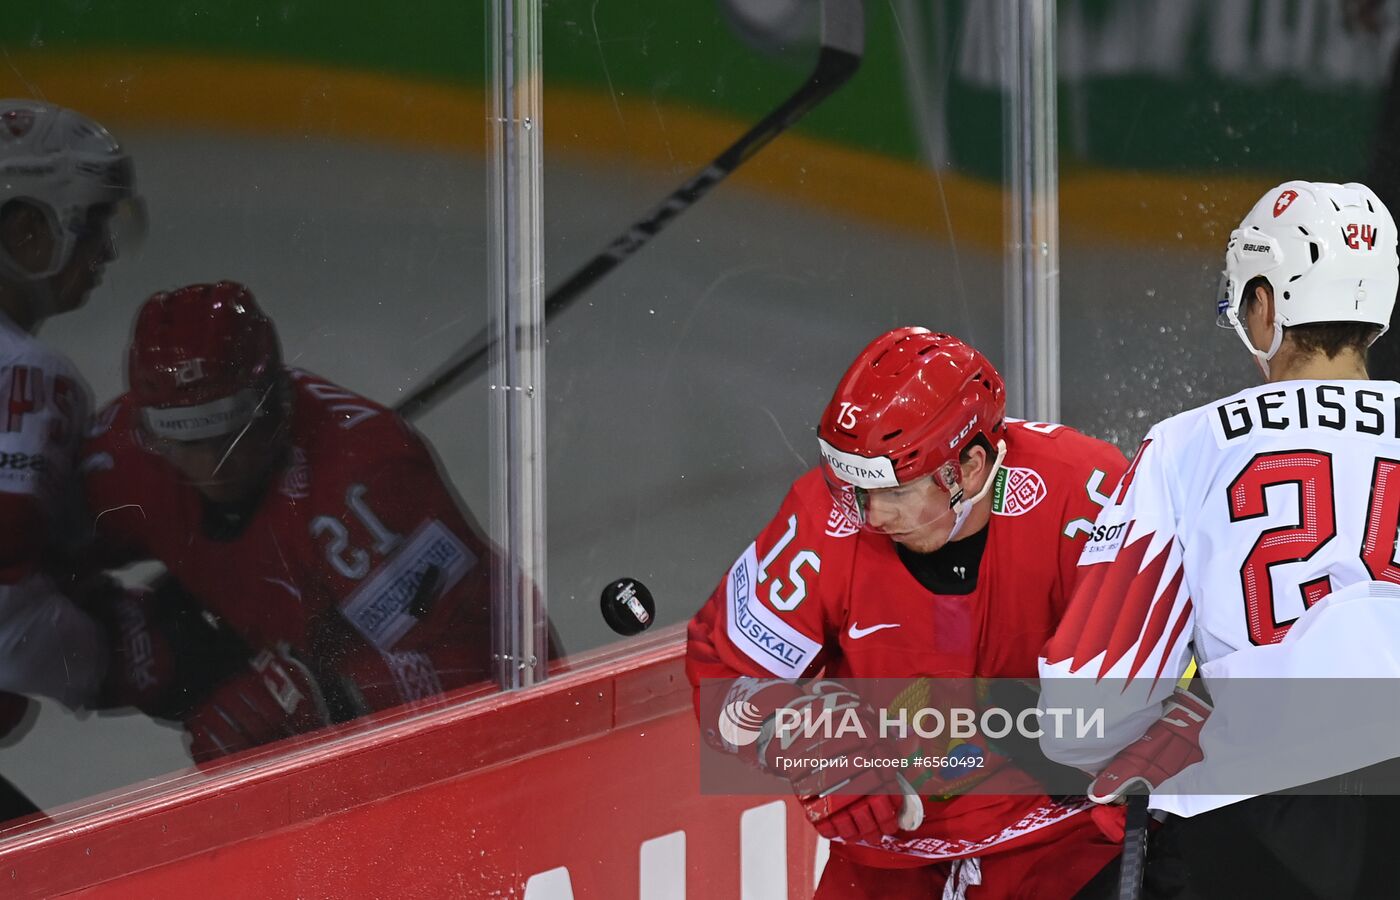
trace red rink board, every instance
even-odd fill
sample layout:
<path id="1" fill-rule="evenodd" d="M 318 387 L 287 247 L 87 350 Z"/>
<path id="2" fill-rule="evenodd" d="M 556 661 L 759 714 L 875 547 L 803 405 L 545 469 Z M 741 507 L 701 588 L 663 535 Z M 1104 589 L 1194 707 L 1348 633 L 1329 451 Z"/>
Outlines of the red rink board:
<path id="1" fill-rule="evenodd" d="M 696 729 L 682 667 L 683 644 L 672 638 L 650 650 L 562 676 L 534 689 L 425 715 L 390 714 L 338 741 L 271 758 L 259 767 L 237 762 L 217 776 L 193 775 L 178 792 L 154 790 L 115 809 L 82 817 L 61 813 L 54 824 L 14 837 L 0 851 L 0 894 L 16 897 L 84 896 L 107 897 L 522 897 L 529 877 L 565 866 L 573 898 L 638 898 L 642 842 L 684 830 L 685 898 L 741 898 L 740 814 L 765 802 L 762 798 L 700 796 Z M 816 834 L 786 803 L 788 897 L 811 896 Z M 679 873 L 671 872 L 668 890 L 679 888 Z"/>

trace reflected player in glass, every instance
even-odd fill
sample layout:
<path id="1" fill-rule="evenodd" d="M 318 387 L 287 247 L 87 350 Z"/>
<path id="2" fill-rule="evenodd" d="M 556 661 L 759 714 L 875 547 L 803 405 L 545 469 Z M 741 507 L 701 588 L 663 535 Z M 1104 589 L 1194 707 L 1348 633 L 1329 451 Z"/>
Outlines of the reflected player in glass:
<path id="1" fill-rule="evenodd" d="M 1126 466 L 1119 450 L 1061 425 L 1007 419 L 1002 377 L 981 353 L 950 335 L 902 327 L 878 337 L 859 355 L 838 385 L 817 429 L 822 463 L 793 484 L 777 513 L 743 554 L 690 624 L 687 666 L 693 684 L 712 678 L 803 679 L 822 673 L 833 678 L 1033 678 L 1039 649 L 1058 623 L 1070 596 L 1075 565 L 1092 520 Z M 985 763 L 971 775 L 934 776 L 912 785 L 887 769 L 865 770 L 850 785 L 826 797 L 803 789 L 804 770 L 785 772 L 816 830 L 834 842 L 816 897 L 821 898 L 1073 897 L 1117 855 L 1117 849 L 1088 815 L 1091 803 L 1047 797 L 1033 777 L 990 747 L 961 748 L 982 753 Z M 761 721 L 774 719 L 780 706 L 804 703 L 803 683 L 763 681 L 747 696 Z M 815 748 L 813 758 L 827 759 L 881 749 L 834 741 Z M 769 768 L 779 741 L 760 740 L 736 751 Z"/>
<path id="2" fill-rule="evenodd" d="M 142 227 L 130 156 L 103 126 L 72 110 L 33 100 L 0 99 L 0 391 L 6 402 L 0 410 L 0 667 L 0 705 L 0 734 L 14 728 L 29 707 L 25 696 L 49 696 L 75 709 L 95 702 L 108 656 L 102 629 L 72 601 L 71 556 L 82 530 L 76 469 L 80 442 L 92 409 L 91 391 L 73 363 L 34 336 L 46 319 L 81 308 L 118 251 L 110 228 L 118 221 Z M 34 810 L 13 791 L 0 793 L 0 819 Z"/>
<path id="3" fill-rule="evenodd" d="M 100 413 L 82 460 L 88 505 L 96 517 L 95 553 L 108 568 L 143 559 L 161 562 L 177 584 L 117 597 L 109 613 L 119 635 L 112 701 L 184 722 L 194 759 L 202 761 L 441 693 L 491 677 L 489 596 L 496 551 L 458 502 L 424 441 L 406 422 L 383 406 L 303 370 L 284 365 L 277 330 L 246 287 L 226 281 L 153 294 L 140 309 L 128 353 L 128 390 Z"/>

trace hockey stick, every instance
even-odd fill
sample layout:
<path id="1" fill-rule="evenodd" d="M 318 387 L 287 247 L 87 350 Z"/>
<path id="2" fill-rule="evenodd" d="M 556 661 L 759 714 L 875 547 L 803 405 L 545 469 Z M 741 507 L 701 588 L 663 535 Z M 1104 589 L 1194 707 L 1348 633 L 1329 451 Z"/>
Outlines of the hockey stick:
<path id="1" fill-rule="evenodd" d="M 1127 801 L 1124 839 L 1119 877 L 1118 900 L 1139 900 L 1145 872 L 1149 794 L 1130 794 Z"/>
<path id="2" fill-rule="evenodd" d="M 820 51 L 816 66 L 802 86 L 696 175 L 689 179 L 641 219 L 631 225 L 595 257 L 546 296 L 544 307 L 546 321 L 560 312 L 641 247 L 753 155 L 847 82 L 860 66 L 864 47 L 864 12 L 861 0 L 821 0 Z M 410 420 L 434 407 L 448 390 L 481 374 L 493 342 L 489 329 L 483 328 L 441 368 L 393 408 Z"/>
<path id="3" fill-rule="evenodd" d="M 1124 843 L 1121 859 L 1118 900 L 1140 900 L 1146 865 L 1149 793 L 1132 794 L 1127 797 Z M 1197 660 L 1193 656 L 1182 676 L 1178 679 L 1177 688 L 1184 690 L 1189 687 L 1198 670 Z"/>

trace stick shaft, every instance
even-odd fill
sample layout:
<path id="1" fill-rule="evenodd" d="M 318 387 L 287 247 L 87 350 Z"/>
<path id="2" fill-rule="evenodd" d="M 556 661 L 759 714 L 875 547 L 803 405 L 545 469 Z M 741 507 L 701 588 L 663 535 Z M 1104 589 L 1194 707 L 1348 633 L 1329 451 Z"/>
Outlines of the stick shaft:
<path id="1" fill-rule="evenodd" d="M 1133 794 L 1128 796 L 1124 839 L 1119 882 L 1119 900 L 1139 900 L 1141 893 L 1145 868 L 1148 815 L 1148 794 Z"/>
<path id="2" fill-rule="evenodd" d="M 691 177 L 645 216 L 631 225 L 579 270 L 547 294 L 544 307 L 546 321 L 555 316 L 654 237 L 748 159 L 849 80 L 860 65 L 863 42 L 863 20 L 860 4 L 854 0 L 826 0 L 823 7 L 823 44 L 814 70 L 802 86 L 697 174 Z M 489 329 L 481 329 L 433 375 L 393 408 L 410 420 L 430 410 L 454 388 L 479 376 L 486 368 L 488 355 L 493 345 Z"/>

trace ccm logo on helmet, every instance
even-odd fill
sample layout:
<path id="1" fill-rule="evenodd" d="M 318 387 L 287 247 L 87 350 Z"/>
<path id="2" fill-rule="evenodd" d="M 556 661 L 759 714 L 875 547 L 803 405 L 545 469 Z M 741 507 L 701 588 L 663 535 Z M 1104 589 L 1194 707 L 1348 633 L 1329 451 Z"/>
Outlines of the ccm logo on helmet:
<path id="1" fill-rule="evenodd" d="M 1273 209 L 1273 215 L 1276 219 L 1285 211 L 1298 196 L 1297 192 L 1290 189 L 1282 192 L 1276 200 Z"/>
<path id="2" fill-rule="evenodd" d="M 949 449 L 956 449 L 968 435 L 973 427 L 978 423 L 978 416 L 974 416 L 954 438 L 948 444 Z"/>

